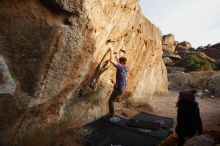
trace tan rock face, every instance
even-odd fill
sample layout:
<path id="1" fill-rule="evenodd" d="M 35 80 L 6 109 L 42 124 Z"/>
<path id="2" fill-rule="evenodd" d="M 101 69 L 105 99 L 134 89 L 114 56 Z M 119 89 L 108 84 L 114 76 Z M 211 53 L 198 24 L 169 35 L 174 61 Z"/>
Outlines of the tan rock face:
<path id="1" fill-rule="evenodd" d="M 110 80 L 115 78 L 115 68 L 108 61 L 109 57 L 108 50 L 110 44 L 114 46 L 115 57 L 125 56 L 128 60 L 127 64 L 129 71 L 127 88 L 125 92 L 131 92 L 133 100 L 149 99 L 154 93 L 163 93 L 167 91 L 167 84 L 166 69 L 162 60 L 161 35 L 160 30 L 156 27 L 142 15 L 137 0 L 103 0 L 99 1 L 95 0 L 55 0 L 42 1 L 34 0 L 25 1 L 9 0 L 11 1 L 3 0 L 0 3 L 0 40 L 1 44 L 0 53 L 6 58 L 9 69 L 18 82 L 22 92 L 26 93 L 32 97 L 29 104 L 30 108 L 38 113 L 34 116 L 27 112 L 17 124 L 25 126 L 35 123 L 49 123 L 64 120 L 77 125 L 83 124 L 101 116 L 108 111 L 107 102 L 113 86 Z"/>

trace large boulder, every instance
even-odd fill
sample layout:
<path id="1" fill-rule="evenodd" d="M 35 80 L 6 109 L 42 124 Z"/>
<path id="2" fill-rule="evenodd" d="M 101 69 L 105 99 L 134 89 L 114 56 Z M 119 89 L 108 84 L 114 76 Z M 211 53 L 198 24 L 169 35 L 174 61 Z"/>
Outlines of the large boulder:
<path id="1" fill-rule="evenodd" d="M 175 40 L 175 36 L 172 34 L 166 34 L 168 35 L 163 35 L 162 38 L 162 46 L 163 50 L 167 50 L 173 52 L 175 51 L 176 44 L 177 44 Z"/>
<path id="2" fill-rule="evenodd" d="M 178 54 L 175 53 L 175 49 L 178 43 L 179 42 L 175 41 L 175 36 L 172 34 L 166 34 L 168 35 L 163 35 L 162 38 L 162 44 L 163 56 L 163 60 L 166 66 L 172 66 L 177 62 L 182 59 L 181 58 Z"/>
<path id="3" fill-rule="evenodd" d="M 220 43 L 216 43 L 218 44 L 210 45 L 207 47 L 205 48 L 207 49 L 203 49 L 202 52 L 211 58 L 215 60 L 219 67 L 220 67 Z"/>
<path id="4" fill-rule="evenodd" d="M 39 127 L 46 124 L 64 121 L 69 125 L 74 126 L 80 126 L 102 116 L 108 112 L 107 102 L 113 86 L 111 80 L 115 78 L 115 69 L 108 61 L 109 57 L 108 50 L 110 44 L 114 46 L 114 51 L 117 56 L 125 55 L 128 59 L 127 65 L 129 70 L 127 86 L 125 92 L 130 93 L 133 101 L 146 100 L 150 100 L 153 94 L 167 92 L 167 78 L 166 69 L 162 60 L 161 31 L 143 16 L 139 7 L 138 0 L 79 0 L 75 1 L 71 0 L 61 1 L 50 0 L 46 1 L 42 0 L 25 0 L 21 1 L 13 0 L 0 0 L 0 53 L 5 59 L 10 72 L 18 85 L 16 90 L 21 94 L 27 94 L 29 98 L 29 107 L 24 113 L 6 133 L 6 141 L 11 141 L 10 137 L 15 137 L 34 127 Z"/>
<path id="5" fill-rule="evenodd" d="M 192 48 L 192 47 L 191 43 L 190 43 L 186 41 L 182 41 L 184 42 L 180 42 L 177 46 L 177 52 L 179 48 L 180 49 L 183 48 L 187 50 L 191 48 Z"/>
<path id="6" fill-rule="evenodd" d="M 177 54 L 173 52 L 172 52 L 169 50 L 164 50 L 163 48 L 163 60 L 166 66 L 172 66 L 179 62 L 181 59 L 181 57 Z"/>
<path id="7" fill-rule="evenodd" d="M 163 60 L 166 66 L 172 66 L 174 63 L 172 59 L 168 57 L 164 57 Z"/>
<path id="8" fill-rule="evenodd" d="M 176 46 L 175 51 L 176 52 L 183 58 L 186 57 L 186 54 L 189 50 L 195 50 L 193 49 L 192 49 L 192 45 L 188 42 L 186 41 L 182 41 L 184 42 L 181 42 Z M 191 52 L 193 51 L 189 51 Z"/>
<path id="9" fill-rule="evenodd" d="M 181 57 L 177 54 L 167 50 L 163 50 L 163 57 L 168 57 L 174 60 L 181 60 Z"/>
<path id="10" fill-rule="evenodd" d="M 162 38 L 162 47 L 164 54 L 168 54 L 166 53 L 169 52 L 169 54 L 173 54 L 177 55 L 177 54 L 181 56 L 182 58 L 186 57 L 189 53 L 193 52 L 197 52 L 196 51 L 192 46 L 191 43 L 190 43 L 186 41 L 179 42 L 175 40 L 175 36 L 172 34 L 166 34 L 168 35 L 163 35 Z M 169 57 L 167 56 L 162 56 L 165 57 Z"/>
<path id="11" fill-rule="evenodd" d="M 196 54 L 198 58 L 199 57 L 201 59 L 207 60 L 208 61 L 212 63 L 217 63 L 216 60 L 215 60 L 204 53 L 203 52 L 199 52 Z"/>
<path id="12" fill-rule="evenodd" d="M 212 45 L 210 44 L 206 46 L 209 48 L 220 48 L 220 43 L 215 43 L 217 44 Z"/>
<path id="13" fill-rule="evenodd" d="M 200 46 L 196 49 L 198 51 L 202 51 L 206 49 L 206 46 Z"/>

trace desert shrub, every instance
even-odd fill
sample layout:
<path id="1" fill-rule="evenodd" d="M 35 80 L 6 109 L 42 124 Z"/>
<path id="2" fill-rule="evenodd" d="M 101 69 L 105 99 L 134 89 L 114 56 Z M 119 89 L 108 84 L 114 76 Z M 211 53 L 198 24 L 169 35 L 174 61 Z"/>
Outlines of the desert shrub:
<path id="1" fill-rule="evenodd" d="M 184 66 L 187 71 L 202 71 L 213 70 L 214 68 L 214 64 L 210 63 L 209 61 L 198 58 L 196 55 L 190 55 L 183 59 L 182 65 Z"/>

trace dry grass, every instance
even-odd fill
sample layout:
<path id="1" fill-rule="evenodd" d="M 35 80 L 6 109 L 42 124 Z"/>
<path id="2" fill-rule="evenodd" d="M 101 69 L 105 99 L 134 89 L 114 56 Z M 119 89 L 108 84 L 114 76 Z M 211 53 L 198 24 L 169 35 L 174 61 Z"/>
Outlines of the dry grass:
<path id="1" fill-rule="evenodd" d="M 147 112 L 153 112 L 153 110 L 152 106 L 145 101 L 144 100 L 134 101 L 132 98 L 128 98 L 125 102 L 124 107 L 129 109 L 132 110 Z"/>

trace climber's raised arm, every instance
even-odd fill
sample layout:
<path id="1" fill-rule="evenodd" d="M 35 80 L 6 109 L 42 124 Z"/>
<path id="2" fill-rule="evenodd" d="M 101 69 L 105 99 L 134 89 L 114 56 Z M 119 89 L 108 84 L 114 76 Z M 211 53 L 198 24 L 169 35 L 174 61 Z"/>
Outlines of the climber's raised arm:
<path id="1" fill-rule="evenodd" d="M 111 46 L 109 49 L 110 53 L 110 62 L 116 67 L 118 64 L 118 62 L 114 60 L 113 54 L 113 50 Z"/>

